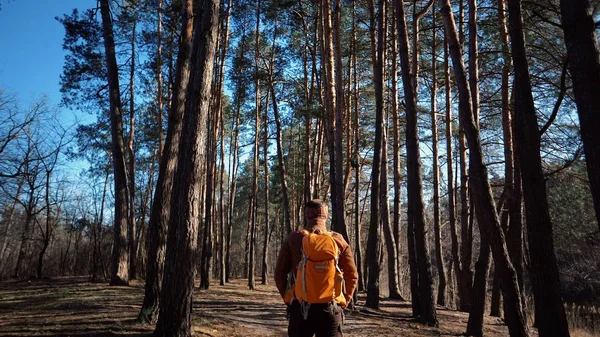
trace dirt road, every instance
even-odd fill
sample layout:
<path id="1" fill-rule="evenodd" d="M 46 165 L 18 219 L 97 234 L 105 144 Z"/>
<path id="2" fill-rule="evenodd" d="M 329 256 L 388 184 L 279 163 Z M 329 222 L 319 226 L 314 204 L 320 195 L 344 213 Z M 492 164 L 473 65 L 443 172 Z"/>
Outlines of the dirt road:
<path id="1" fill-rule="evenodd" d="M 143 284 L 134 284 L 129 287 L 110 287 L 105 283 L 92 283 L 80 278 L 66 278 L 53 280 L 26 282 L 0 282 L 0 336 L 89 336 L 93 337 L 112 336 L 150 336 L 154 327 L 150 325 L 141 325 L 135 322 L 143 297 Z M 194 296 L 194 328 L 197 336 L 286 336 L 285 308 L 273 285 L 258 285 L 255 291 L 246 290 L 247 280 L 236 280 L 224 286 L 214 285 L 208 290 L 196 290 Z M 344 329 L 345 336 L 402 336 L 406 337 L 427 336 L 456 336 L 463 332 L 468 318 L 466 314 L 439 308 L 440 328 L 430 328 L 417 323 L 410 317 L 410 303 L 382 300 L 382 311 L 373 311 L 359 306 L 359 312 L 347 312 Z M 496 337 L 507 336 L 508 332 L 501 321 L 495 318 L 486 317 L 485 336 Z"/>

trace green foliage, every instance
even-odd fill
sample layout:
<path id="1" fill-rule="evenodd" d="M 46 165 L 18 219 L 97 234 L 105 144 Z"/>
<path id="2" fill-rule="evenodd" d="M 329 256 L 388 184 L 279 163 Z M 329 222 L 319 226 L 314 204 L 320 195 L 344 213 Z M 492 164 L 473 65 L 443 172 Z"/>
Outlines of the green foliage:
<path id="1" fill-rule="evenodd" d="M 91 9 L 81 13 L 75 8 L 70 15 L 65 15 L 61 18 L 57 17 L 56 20 L 63 24 L 65 31 L 65 37 L 63 43 L 63 48 L 67 53 L 60 81 L 63 105 L 89 112 L 96 111 L 98 107 L 106 106 L 108 85 L 107 84 L 103 46 L 102 29 L 95 17 L 95 11 Z"/>
<path id="2" fill-rule="evenodd" d="M 550 214 L 553 222 L 555 250 L 560 273 L 564 299 L 568 302 L 585 303 L 600 303 L 600 235 L 598 231 L 584 162 L 578 160 L 570 167 L 554 174 L 548 178 L 548 183 Z"/>

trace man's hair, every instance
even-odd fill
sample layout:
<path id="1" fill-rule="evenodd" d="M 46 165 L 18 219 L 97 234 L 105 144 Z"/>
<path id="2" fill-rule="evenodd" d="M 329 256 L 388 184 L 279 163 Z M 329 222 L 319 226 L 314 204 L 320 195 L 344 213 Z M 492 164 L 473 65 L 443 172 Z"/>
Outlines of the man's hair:
<path id="1" fill-rule="evenodd" d="M 305 204 L 305 213 L 308 220 L 317 218 L 326 219 L 328 212 L 328 208 L 326 204 L 322 201 L 318 199 L 313 199 Z"/>
<path id="2" fill-rule="evenodd" d="M 315 199 L 308 201 L 305 205 L 306 208 L 320 208 L 325 205 L 324 204 L 320 199 Z"/>

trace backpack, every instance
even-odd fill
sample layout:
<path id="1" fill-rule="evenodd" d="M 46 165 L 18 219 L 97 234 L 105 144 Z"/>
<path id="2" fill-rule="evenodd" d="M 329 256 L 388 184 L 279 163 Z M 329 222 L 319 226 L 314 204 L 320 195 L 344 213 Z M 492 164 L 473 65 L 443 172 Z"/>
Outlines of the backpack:
<path id="1" fill-rule="evenodd" d="M 319 303 L 328 303 L 333 301 L 345 307 L 347 303 L 343 293 L 343 286 L 344 284 L 343 273 L 338 265 L 338 261 L 340 253 L 338 246 L 332 235 L 332 232 L 323 232 L 319 231 L 311 232 L 303 230 L 299 232 L 304 236 L 302 242 L 302 258 L 297 268 L 294 289 L 294 295 L 301 303 L 305 302 L 310 304 Z"/>

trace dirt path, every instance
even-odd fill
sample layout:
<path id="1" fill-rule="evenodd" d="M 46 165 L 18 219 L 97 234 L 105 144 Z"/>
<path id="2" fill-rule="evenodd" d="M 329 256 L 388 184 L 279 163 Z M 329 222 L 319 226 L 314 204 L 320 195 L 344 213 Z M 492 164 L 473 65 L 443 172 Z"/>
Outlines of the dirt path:
<path id="1" fill-rule="evenodd" d="M 150 336 L 154 328 L 150 325 L 140 325 L 134 322 L 143 298 L 143 284 L 134 284 L 129 287 L 110 287 L 103 283 L 90 283 L 83 279 L 67 278 L 54 280 L 29 282 L 0 282 L 0 336 L 89 336 L 93 337 L 110 336 Z M 194 328 L 197 336 L 285 336 L 287 327 L 284 307 L 273 285 L 258 285 L 255 291 L 246 291 L 246 280 L 236 280 L 224 286 L 213 285 L 210 290 L 196 290 L 194 305 Z M 358 312 L 347 312 L 344 329 L 345 335 L 358 337 L 389 336 L 457 336 L 464 332 L 468 315 L 439 308 L 440 328 L 430 328 L 414 322 L 410 317 L 410 303 L 383 300 L 381 312 L 360 307 Z M 486 317 L 485 336 L 495 337 L 508 336 L 507 330 L 498 319 Z"/>

